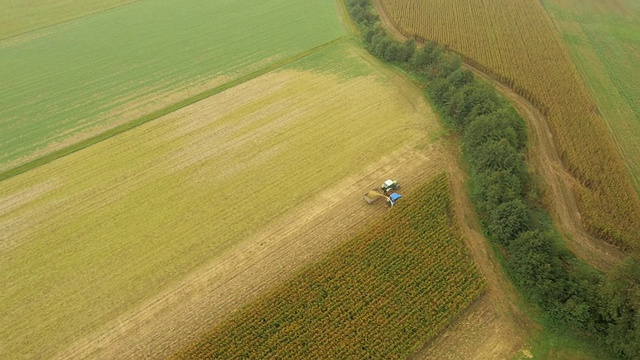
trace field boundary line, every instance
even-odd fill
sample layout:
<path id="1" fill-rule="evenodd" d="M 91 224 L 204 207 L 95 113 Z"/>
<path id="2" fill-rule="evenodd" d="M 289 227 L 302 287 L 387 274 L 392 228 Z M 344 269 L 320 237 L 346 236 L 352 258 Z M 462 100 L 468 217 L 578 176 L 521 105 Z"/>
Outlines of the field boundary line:
<path id="1" fill-rule="evenodd" d="M 338 14 L 342 25 L 345 29 L 349 33 L 353 36 L 360 37 L 360 33 L 358 28 L 351 17 L 345 4 L 344 0 L 335 0 L 336 5 Z"/>
<path id="2" fill-rule="evenodd" d="M 131 121 L 112 128 L 106 131 L 40 157 L 0 173 L 0 182 L 4 181 L 38 167 L 81 150 L 159 118 L 217 94 L 265 74 L 278 69 L 316 53 L 332 46 L 343 42 L 350 38 L 349 36 L 342 36 L 335 39 L 315 47 L 314 47 L 250 73 L 239 77 L 229 82 L 204 91 L 175 103 L 149 113 Z"/>
<path id="3" fill-rule="evenodd" d="M 36 32 L 57 26 L 65 24 L 91 16 L 100 14 L 123 7 L 131 5 L 142 1 L 144 0 L 136 0 L 123 4 L 117 5 L 107 8 L 99 10 L 82 15 L 55 23 L 47 25 L 37 28 L 29 30 L 3 38 L 0 38 L 0 42 L 11 40 L 18 37 Z"/>

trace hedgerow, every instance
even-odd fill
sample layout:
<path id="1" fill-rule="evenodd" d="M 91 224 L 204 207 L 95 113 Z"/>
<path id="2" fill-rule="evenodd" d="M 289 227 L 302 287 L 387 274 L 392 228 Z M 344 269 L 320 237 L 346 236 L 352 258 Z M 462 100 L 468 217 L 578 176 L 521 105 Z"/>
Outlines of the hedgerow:
<path id="1" fill-rule="evenodd" d="M 427 89 L 425 93 L 453 129 L 460 135 L 463 153 L 469 164 L 472 198 L 484 230 L 504 258 L 507 271 L 513 281 L 529 300 L 535 303 L 553 319 L 579 332 L 590 335 L 609 346 L 614 353 L 624 358 L 640 358 L 640 261 L 632 255 L 616 269 L 607 274 L 600 273 L 581 262 L 566 249 L 544 210 L 534 200 L 540 197 L 527 169 L 525 152 L 527 139 L 524 121 L 490 86 L 476 79 L 471 72 L 462 68 L 462 61 L 459 56 L 434 43 L 426 41 L 422 49 L 415 49 L 415 40 L 401 44 L 392 40 L 382 27 L 369 0 L 345 0 L 350 13 L 367 14 L 359 18 L 354 16 L 361 30 L 364 45 L 372 54 L 402 67 Z"/>
<path id="2" fill-rule="evenodd" d="M 429 39 L 446 45 L 476 67 L 498 79 L 535 105 L 545 115 L 556 146 L 566 169 L 571 173 L 575 181 L 572 187 L 585 227 L 599 238 L 628 249 L 640 249 L 640 202 L 617 146 L 578 72 L 553 23 L 540 1 L 516 0 L 379 0 L 380 4 L 405 36 Z"/>

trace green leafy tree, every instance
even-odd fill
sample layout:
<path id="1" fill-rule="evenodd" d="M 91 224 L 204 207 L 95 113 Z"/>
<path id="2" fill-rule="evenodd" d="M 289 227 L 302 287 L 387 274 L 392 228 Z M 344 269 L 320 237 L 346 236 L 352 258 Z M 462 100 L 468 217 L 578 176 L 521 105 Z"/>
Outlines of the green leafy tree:
<path id="1" fill-rule="evenodd" d="M 524 188 L 520 178 L 515 174 L 507 170 L 500 170 L 498 171 L 485 171 L 480 173 L 475 177 L 472 195 L 478 209 L 481 214 L 488 214 L 488 212 L 503 203 L 523 198 Z"/>
<path id="2" fill-rule="evenodd" d="M 487 84 L 476 82 L 470 82 L 458 90 L 456 94 L 450 102 L 448 114 L 462 130 L 473 120 L 480 116 L 492 113 L 496 111 L 500 108 L 500 101 L 494 89 Z M 453 72 L 450 77 L 456 73 Z"/>
<path id="3" fill-rule="evenodd" d="M 382 55 L 383 59 L 387 61 L 400 61 L 404 56 L 405 49 L 403 45 L 398 43 L 394 41 L 389 40 L 390 42 L 384 51 Z"/>
<path id="4" fill-rule="evenodd" d="M 555 247 L 552 233 L 533 230 L 520 233 L 508 246 L 509 255 L 508 263 L 514 279 L 529 295 L 535 301 L 547 309 L 558 307 L 563 297 L 561 294 L 567 282 L 567 277 Z"/>
<path id="5" fill-rule="evenodd" d="M 412 38 L 407 40 L 404 44 L 404 50 L 402 58 L 398 60 L 400 61 L 405 62 L 408 62 L 413 56 L 416 51 L 416 43 L 415 39 Z"/>
<path id="6" fill-rule="evenodd" d="M 606 330 L 606 341 L 617 353 L 630 359 L 640 359 L 640 260 L 630 256 L 623 264 L 607 275 L 602 288 L 602 295 L 606 300 L 601 312 L 608 323 Z"/>
<path id="7" fill-rule="evenodd" d="M 464 144 L 465 148 L 469 150 L 474 149 L 488 142 L 506 139 L 510 145 L 519 151 L 524 150 L 526 139 L 526 130 L 523 123 L 518 119 L 517 114 L 514 115 L 512 111 L 503 108 L 492 113 L 476 117 L 465 129 L 463 136 Z"/>
<path id="8" fill-rule="evenodd" d="M 469 161 L 476 172 L 482 172 L 488 170 L 496 171 L 503 170 L 507 170 L 523 178 L 524 168 L 523 155 L 512 146 L 506 138 L 500 140 L 487 142 L 477 147 L 469 157 Z"/>
<path id="9" fill-rule="evenodd" d="M 438 61 L 433 64 L 437 65 L 434 69 L 432 76 L 440 78 L 447 78 L 451 74 L 462 67 L 462 60 L 460 56 L 452 52 L 445 52 L 442 56 L 438 57 Z"/>
<path id="10" fill-rule="evenodd" d="M 440 50 L 435 43 L 427 42 L 420 51 L 415 51 L 409 60 L 409 64 L 413 71 L 415 71 L 418 73 L 425 73 L 427 69 L 435 63 L 442 54 L 441 48 Z"/>
<path id="11" fill-rule="evenodd" d="M 488 228 L 490 235 L 503 245 L 507 245 L 521 234 L 529 229 L 529 210 L 525 204 L 519 199 L 515 199 L 501 204 L 494 209 L 490 211 L 489 215 Z"/>

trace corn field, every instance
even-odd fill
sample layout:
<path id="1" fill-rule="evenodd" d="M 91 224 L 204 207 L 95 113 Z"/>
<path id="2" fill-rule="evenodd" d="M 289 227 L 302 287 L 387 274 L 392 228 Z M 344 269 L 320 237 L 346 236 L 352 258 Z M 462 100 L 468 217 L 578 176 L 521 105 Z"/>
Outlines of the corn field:
<path id="1" fill-rule="evenodd" d="M 571 58 L 551 19 L 538 1 L 520 0 L 378 0 L 404 35 L 436 41 L 459 53 L 471 64 L 491 74 L 537 106 L 547 117 L 560 155 L 566 167 L 576 180 L 574 189 L 585 225 L 592 233 L 608 241 L 627 248 L 640 248 L 640 201 L 615 143 L 612 139 Z"/>
<path id="2" fill-rule="evenodd" d="M 312 266 L 219 326 L 176 355 L 175 358 L 254 359 L 274 358 L 311 359 L 377 358 L 382 359 L 403 358 L 415 351 L 453 320 L 484 291 L 485 284 L 460 236 L 453 213 L 447 177 L 443 174 L 407 198 L 407 201 L 390 211 L 384 219 L 345 244 L 319 263 Z"/>

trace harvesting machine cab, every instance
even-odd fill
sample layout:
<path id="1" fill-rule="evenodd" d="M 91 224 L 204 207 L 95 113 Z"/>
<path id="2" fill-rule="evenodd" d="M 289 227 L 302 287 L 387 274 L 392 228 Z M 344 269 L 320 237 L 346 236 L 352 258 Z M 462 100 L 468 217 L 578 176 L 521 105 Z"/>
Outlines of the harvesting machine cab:
<path id="1" fill-rule="evenodd" d="M 380 190 L 386 195 L 388 195 L 392 192 L 399 189 L 401 187 L 400 186 L 397 180 L 388 179 L 380 186 Z"/>
<path id="2" fill-rule="evenodd" d="M 402 198 L 402 195 L 394 192 L 390 194 L 387 200 L 387 206 L 391 207 L 395 206 L 398 200 Z"/>
<path id="3" fill-rule="evenodd" d="M 386 198 L 386 206 L 391 208 L 396 205 L 398 200 L 402 198 L 402 195 L 395 192 L 395 190 L 399 189 L 399 183 L 395 180 L 386 180 L 381 186 L 370 191 L 364 195 L 364 198 L 367 203 L 371 204 L 375 203 L 378 199 L 382 198 Z"/>

